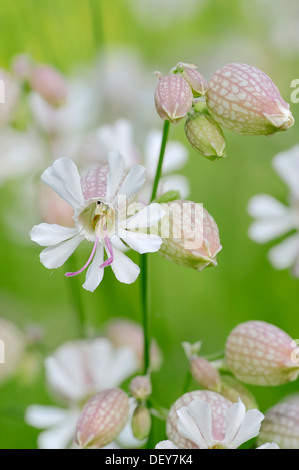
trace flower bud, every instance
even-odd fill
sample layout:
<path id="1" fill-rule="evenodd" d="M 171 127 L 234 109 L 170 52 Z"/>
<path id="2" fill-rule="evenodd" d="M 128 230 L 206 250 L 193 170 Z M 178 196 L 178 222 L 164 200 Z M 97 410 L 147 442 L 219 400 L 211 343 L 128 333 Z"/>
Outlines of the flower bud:
<path id="1" fill-rule="evenodd" d="M 176 65 L 175 69 L 189 84 L 192 90 L 194 97 L 204 96 L 208 88 L 208 85 L 205 79 L 198 71 L 196 66 L 192 64 L 188 64 L 180 62 Z"/>
<path id="2" fill-rule="evenodd" d="M 245 386 L 234 377 L 226 374 L 221 376 L 221 389 L 220 393 L 222 395 L 233 403 L 237 402 L 239 398 L 240 398 L 246 407 L 247 410 L 252 409 L 258 409 L 258 406 L 254 396 Z"/>
<path id="3" fill-rule="evenodd" d="M 141 440 L 145 439 L 149 436 L 151 427 L 151 417 L 150 412 L 147 407 L 141 404 L 136 407 L 136 408 L 133 414 L 132 421 L 132 428 L 133 434 L 137 439 Z"/>
<path id="4" fill-rule="evenodd" d="M 204 358 L 199 356 L 195 356 L 190 361 L 190 370 L 193 377 L 196 382 L 203 388 L 215 391 L 220 392 L 221 386 L 221 382 L 219 372 Z"/>
<path id="5" fill-rule="evenodd" d="M 273 441 L 277 443 L 281 449 L 299 449 L 299 396 L 297 393 L 297 397 L 292 397 L 286 399 L 272 407 L 265 413 L 265 417 L 262 423 L 260 433 L 258 439 L 258 445 L 260 445 L 270 441 Z"/>
<path id="6" fill-rule="evenodd" d="M 286 130 L 294 124 L 294 119 L 289 109 L 289 105 L 283 100 L 277 87 L 267 75 L 257 68 L 245 64 L 233 63 L 225 66 L 218 70 L 213 76 L 210 81 L 207 95 L 207 106 L 212 117 L 219 123 L 237 133 L 247 135 L 269 135 L 279 131 Z"/>
<path id="7" fill-rule="evenodd" d="M 128 419 L 129 411 L 129 400 L 127 394 L 120 389 L 109 389 L 101 392 L 94 396 L 85 404 L 78 421 L 76 432 L 76 443 L 81 449 L 86 448 L 102 448 L 114 440 L 124 427 Z"/>
<path id="8" fill-rule="evenodd" d="M 191 145 L 196 151 L 212 161 L 226 157 L 226 153 L 225 149 L 226 145 L 225 139 L 222 131 L 219 125 L 214 120 L 212 117 L 205 113 L 195 113 L 190 115 L 189 115 L 185 123 L 185 133 Z"/>
<path id="9" fill-rule="evenodd" d="M 155 91 L 155 103 L 156 109 L 161 119 L 170 121 L 175 123 L 185 117 L 192 107 L 193 96 L 191 87 L 183 77 L 177 74 L 173 74 L 160 78 Z"/>
<path id="10" fill-rule="evenodd" d="M 198 390 L 186 393 L 177 400 L 172 406 L 169 413 L 167 421 L 166 432 L 168 439 L 181 449 L 187 449 L 198 448 L 195 444 L 189 440 L 183 437 L 179 434 L 177 426 L 178 419 L 177 410 L 185 406 L 187 406 L 194 400 L 198 398 L 210 404 L 212 411 L 212 427 L 213 439 L 222 440 L 225 434 L 225 420 L 226 414 L 232 403 L 221 395 L 212 391 Z"/>
<path id="11" fill-rule="evenodd" d="M 29 79 L 33 69 L 33 62 L 31 58 L 26 54 L 18 54 L 14 59 L 12 65 L 12 67 L 14 74 L 19 80 L 26 81 Z"/>
<path id="12" fill-rule="evenodd" d="M 136 399 L 141 400 L 145 400 L 150 396 L 152 392 L 152 388 L 150 380 L 148 376 L 137 376 L 132 379 L 132 380 L 130 384 L 130 391 L 131 393 Z"/>
<path id="13" fill-rule="evenodd" d="M 257 321 L 248 321 L 237 326 L 230 334 L 226 343 L 225 357 L 227 365 L 232 373 L 240 380 L 246 383 L 254 385 L 263 385 L 270 386 L 283 384 L 292 381 L 296 380 L 299 374 L 299 364 L 294 355 L 297 345 L 290 336 L 276 326 L 265 322 Z"/>
<path id="14" fill-rule="evenodd" d="M 152 229 L 152 233 L 158 233 L 164 241 L 159 251 L 161 255 L 177 264 L 193 268 L 199 271 L 203 270 L 206 266 L 213 266 L 217 265 L 216 256 L 222 248 L 220 243 L 218 227 L 211 215 L 200 205 L 193 202 L 181 200 L 177 200 L 162 205 L 166 214 L 156 227 Z"/>
<path id="15" fill-rule="evenodd" d="M 63 76 L 56 70 L 50 66 L 46 65 L 41 65 L 34 68 L 31 74 L 30 80 L 30 84 L 33 90 L 40 94 L 48 103 L 54 106 L 58 106 L 62 104 L 66 101 L 67 97 L 67 85 L 65 80 Z"/>

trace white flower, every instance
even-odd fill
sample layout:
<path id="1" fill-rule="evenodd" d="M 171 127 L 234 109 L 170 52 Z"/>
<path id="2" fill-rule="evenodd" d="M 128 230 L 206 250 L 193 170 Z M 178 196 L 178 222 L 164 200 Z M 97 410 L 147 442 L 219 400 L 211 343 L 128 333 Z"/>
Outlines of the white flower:
<path id="1" fill-rule="evenodd" d="M 38 441 L 39 448 L 64 448 L 71 445 L 75 432 L 77 421 L 85 400 L 97 392 L 118 386 L 127 378 L 138 370 L 138 361 L 134 351 L 127 347 L 115 348 L 108 339 L 96 339 L 94 340 L 80 340 L 66 343 L 62 346 L 51 356 L 46 359 L 45 363 L 47 383 L 50 390 L 69 407 L 64 409 L 51 406 L 32 405 L 27 408 L 25 418 L 27 423 L 37 428 L 46 430 L 39 434 Z"/>
<path id="2" fill-rule="evenodd" d="M 255 241 L 259 243 L 265 243 L 295 230 L 295 232 L 269 251 L 269 259 L 272 265 L 277 269 L 293 268 L 293 272 L 296 277 L 299 277 L 299 174 L 299 145 L 297 145 L 290 150 L 281 153 L 276 156 L 273 161 L 274 168 L 278 174 L 285 182 L 288 186 L 290 191 L 289 204 L 289 208 L 269 195 L 263 194 L 255 196 L 250 200 L 248 210 L 250 215 L 256 219 L 251 226 L 249 230 L 249 236 Z"/>
<path id="3" fill-rule="evenodd" d="M 255 409 L 247 411 L 245 406 L 240 399 L 227 410 L 225 416 L 223 429 L 220 430 L 223 437 L 220 437 L 219 433 L 216 429 L 217 424 L 213 415 L 218 410 L 212 410 L 211 404 L 200 399 L 195 399 L 188 405 L 177 410 L 178 419 L 177 424 L 177 429 L 180 436 L 191 441 L 198 449 L 236 449 L 244 443 L 258 435 L 261 423 L 265 416 L 259 411 Z M 170 441 L 163 441 L 156 446 L 161 449 L 174 448 L 175 444 Z M 219 414 L 223 414 L 223 409 L 220 408 Z"/>
<path id="4" fill-rule="evenodd" d="M 155 177 L 158 161 L 162 136 L 162 132 L 157 130 L 151 130 L 146 137 L 143 152 L 138 149 L 134 141 L 134 137 L 133 126 L 131 122 L 125 119 L 119 119 L 112 125 L 101 126 L 98 130 L 90 134 L 83 145 L 82 152 L 85 162 L 96 162 L 100 160 L 102 163 L 106 163 L 106 156 L 109 151 L 119 151 L 125 160 L 125 165 L 127 169 L 137 163 L 144 165 L 146 170 L 146 182 L 142 191 L 142 199 L 148 201 L 151 195 L 151 189 Z M 182 198 L 186 198 L 189 193 L 189 185 L 187 177 L 177 174 L 168 174 L 181 169 L 187 161 L 187 150 L 180 142 L 172 141 L 167 143 L 163 164 L 163 175 L 158 187 L 158 195 L 166 192 L 170 190 L 176 190 L 180 192 Z"/>
<path id="5" fill-rule="evenodd" d="M 139 267 L 128 258 L 121 250 L 128 246 L 140 253 L 159 251 L 162 241 L 160 237 L 146 233 L 146 228 L 156 224 L 165 213 L 159 204 L 152 204 L 143 208 L 133 216 L 127 216 L 127 203 L 140 191 L 145 179 L 145 168 L 135 164 L 127 175 L 124 170 L 124 159 L 118 153 L 109 153 L 108 164 L 89 171 L 81 181 L 76 164 L 70 159 L 62 158 L 55 161 L 53 165 L 42 174 L 42 181 L 56 191 L 58 195 L 68 202 L 73 207 L 75 227 L 71 228 L 64 227 L 54 224 L 43 223 L 33 227 L 30 234 L 32 240 L 47 248 L 41 252 L 40 257 L 42 264 L 49 269 L 57 268 L 63 265 L 83 240 L 93 241 L 93 249 L 87 262 L 79 271 L 72 273 L 66 273 L 67 277 L 79 274 L 89 266 L 83 287 L 87 290 L 94 291 L 103 278 L 104 268 L 110 265 L 117 279 L 121 282 L 129 284 L 135 281 L 140 271 Z M 108 258 L 104 261 L 104 248 Z M 129 210 L 135 207 L 132 203 Z M 145 232 L 137 232 L 138 228 Z"/>

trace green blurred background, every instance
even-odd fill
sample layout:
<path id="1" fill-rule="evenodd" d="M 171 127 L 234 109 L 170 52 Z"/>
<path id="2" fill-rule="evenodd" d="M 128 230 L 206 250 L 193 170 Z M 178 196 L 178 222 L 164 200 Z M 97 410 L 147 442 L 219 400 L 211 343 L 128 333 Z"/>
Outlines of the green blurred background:
<path id="1" fill-rule="evenodd" d="M 159 70 L 164 74 L 179 61 L 195 63 L 207 79 L 219 67 L 232 61 L 249 63 L 263 69 L 276 83 L 286 101 L 290 101 L 290 82 L 299 76 L 299 39 L 298 35 L 299 15 L 296 2 L 275 0 L 267 1 L 252 0 L 162 1 L 114 0 L 110 2 L 97 0 L 2 0 L 0 4 L 0 67 L 7 68 L 15 54 L 26 52 L 38 61 L 51 63 L 67 74 L 79 65 L 90 62 L 102 51 L 109 52 L 120 46 L 131 48 L 138 55 L 141 65 L 150 71 Z M 241 137 L 226 131 L 228 155 L 227 160 L 214 163 L 206 160 L 189 148 L 189 160 L 182 173 L 190 178 L 192 200 L 202 202 L 218 223 L 223 250 L 218 257 L 218 267 L 199 273 L 170 263 L 156 254 L 150 256 L 152 331 L 163 351 L 164 362 L 161 370 L 153 375 L 154 398 L 167 408 L 180 394 L 188 363 L 181 347 L 182 341 L 203 341 L 202 353 L 207 354 L 223 350 L 227 335 L 236 324 L 251 319 L 265 320 L 282 328 L 294 338 L 299 338 L 298 304 L 299 300 L 299 281 L 291 278 L 289 271 L 275 271 L 267 261 L 268 245 L 258 246 L 247 237 L 250 220 L 246 210 L 249 199 L 257 193 L 268 193 L 287 203 L 287 189 L 271 168 L 271 159 L 275 154 L 298 143 L 298 124 L 290 130 L 270 137 Z M 33 244 L 18 244 L 5 223 L 5 217 L 0 217 L 1 270 L 0 275 L 0 315 L 23 327 L 32 323 L 41 325 L 45 330 L 45 349 L 48 353 L 64 341 L 77 336 L 77 326 L 63 269 L 51 273 L 39 263 L 39 248 Z M 45 389 L 42 371 L 34 384 L 27 384 L 18 377 L 0 387 L 0 448 L 32 448 L 36 446 L 37 431 L 23 423 L 22 414 L 27 405 L 53 403 Z M 103 282 L 94 294 L 81 291 L 89 324 L 98 328 L 112 316 L 124 316 L 140 322 L 138 282 L 131 286 L 120 285 L 107 269 Z M 273 388 L 251 387 L 263 412 L 290 391 L 299 391 L 299 381 L 292 384 Z M 10 210 L 10 187 L 6 184 L 0 188 L 0 208 L 2 215 Z M 171 138 L 179 140 L 187 146 L 182 123 L 171 127 Z M 156 442 L 164 437 L 164 423 L 156 423 Z M 299 105 L 292 105 L 293 116 L 299 121 Z M 149 73 L 149 83 L 154 94 L 156 79 Z M 160 120 L 156 116 L 155 127 L 162 128 Z M 121 82 L 114 94 L 121 95 Z M 79 252 L 83 262 L 87 253 Z"/>

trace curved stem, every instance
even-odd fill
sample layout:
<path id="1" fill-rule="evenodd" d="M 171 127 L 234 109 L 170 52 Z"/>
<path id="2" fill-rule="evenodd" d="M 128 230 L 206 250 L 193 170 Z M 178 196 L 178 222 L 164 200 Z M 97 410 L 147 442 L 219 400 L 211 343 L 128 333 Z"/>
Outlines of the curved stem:
<path id="1" fill-rule="evenodd" d="M 80 338 L 86 338 L 86 329 L 84 309 L 80 292 L 81 285 L 80 287 L 77 276 L 70 278 L 67 281 L 70 286 L 70 292 L 73 305 L 77 315 L 78 331 Z M 75 266 L 74 254 L 67 260 L 71 272 L 74 270 Z"/>

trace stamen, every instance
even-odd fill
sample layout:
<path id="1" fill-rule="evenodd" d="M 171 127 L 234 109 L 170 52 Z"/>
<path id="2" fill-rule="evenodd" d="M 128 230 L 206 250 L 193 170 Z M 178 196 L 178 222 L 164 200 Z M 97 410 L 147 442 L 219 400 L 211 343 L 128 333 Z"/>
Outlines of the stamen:
<path id="1" fill-rule="evenodd" d="M 104 239 L 106 246 L 110 256 L 105 262 L 100 265 L 100 268 L 104 268 L 112 264 L 114 260 L 114 255 L 113 248 L 112 246 L 106 230 L 104 229 L 105 236 Z"/>
<path id="2" fill-rule="evenodd" d="M 98 235 L 95 240 L 95 242 L 90 256 L 88 260 L 83 267 L 79 270 L 75 272 L 69 272 L 65 273 L 65 276 L 68 277 L 72 277 L 77 275 L 81 273 L 88 267 L 92 260 L 95 253 L 99 238 Z"/>

